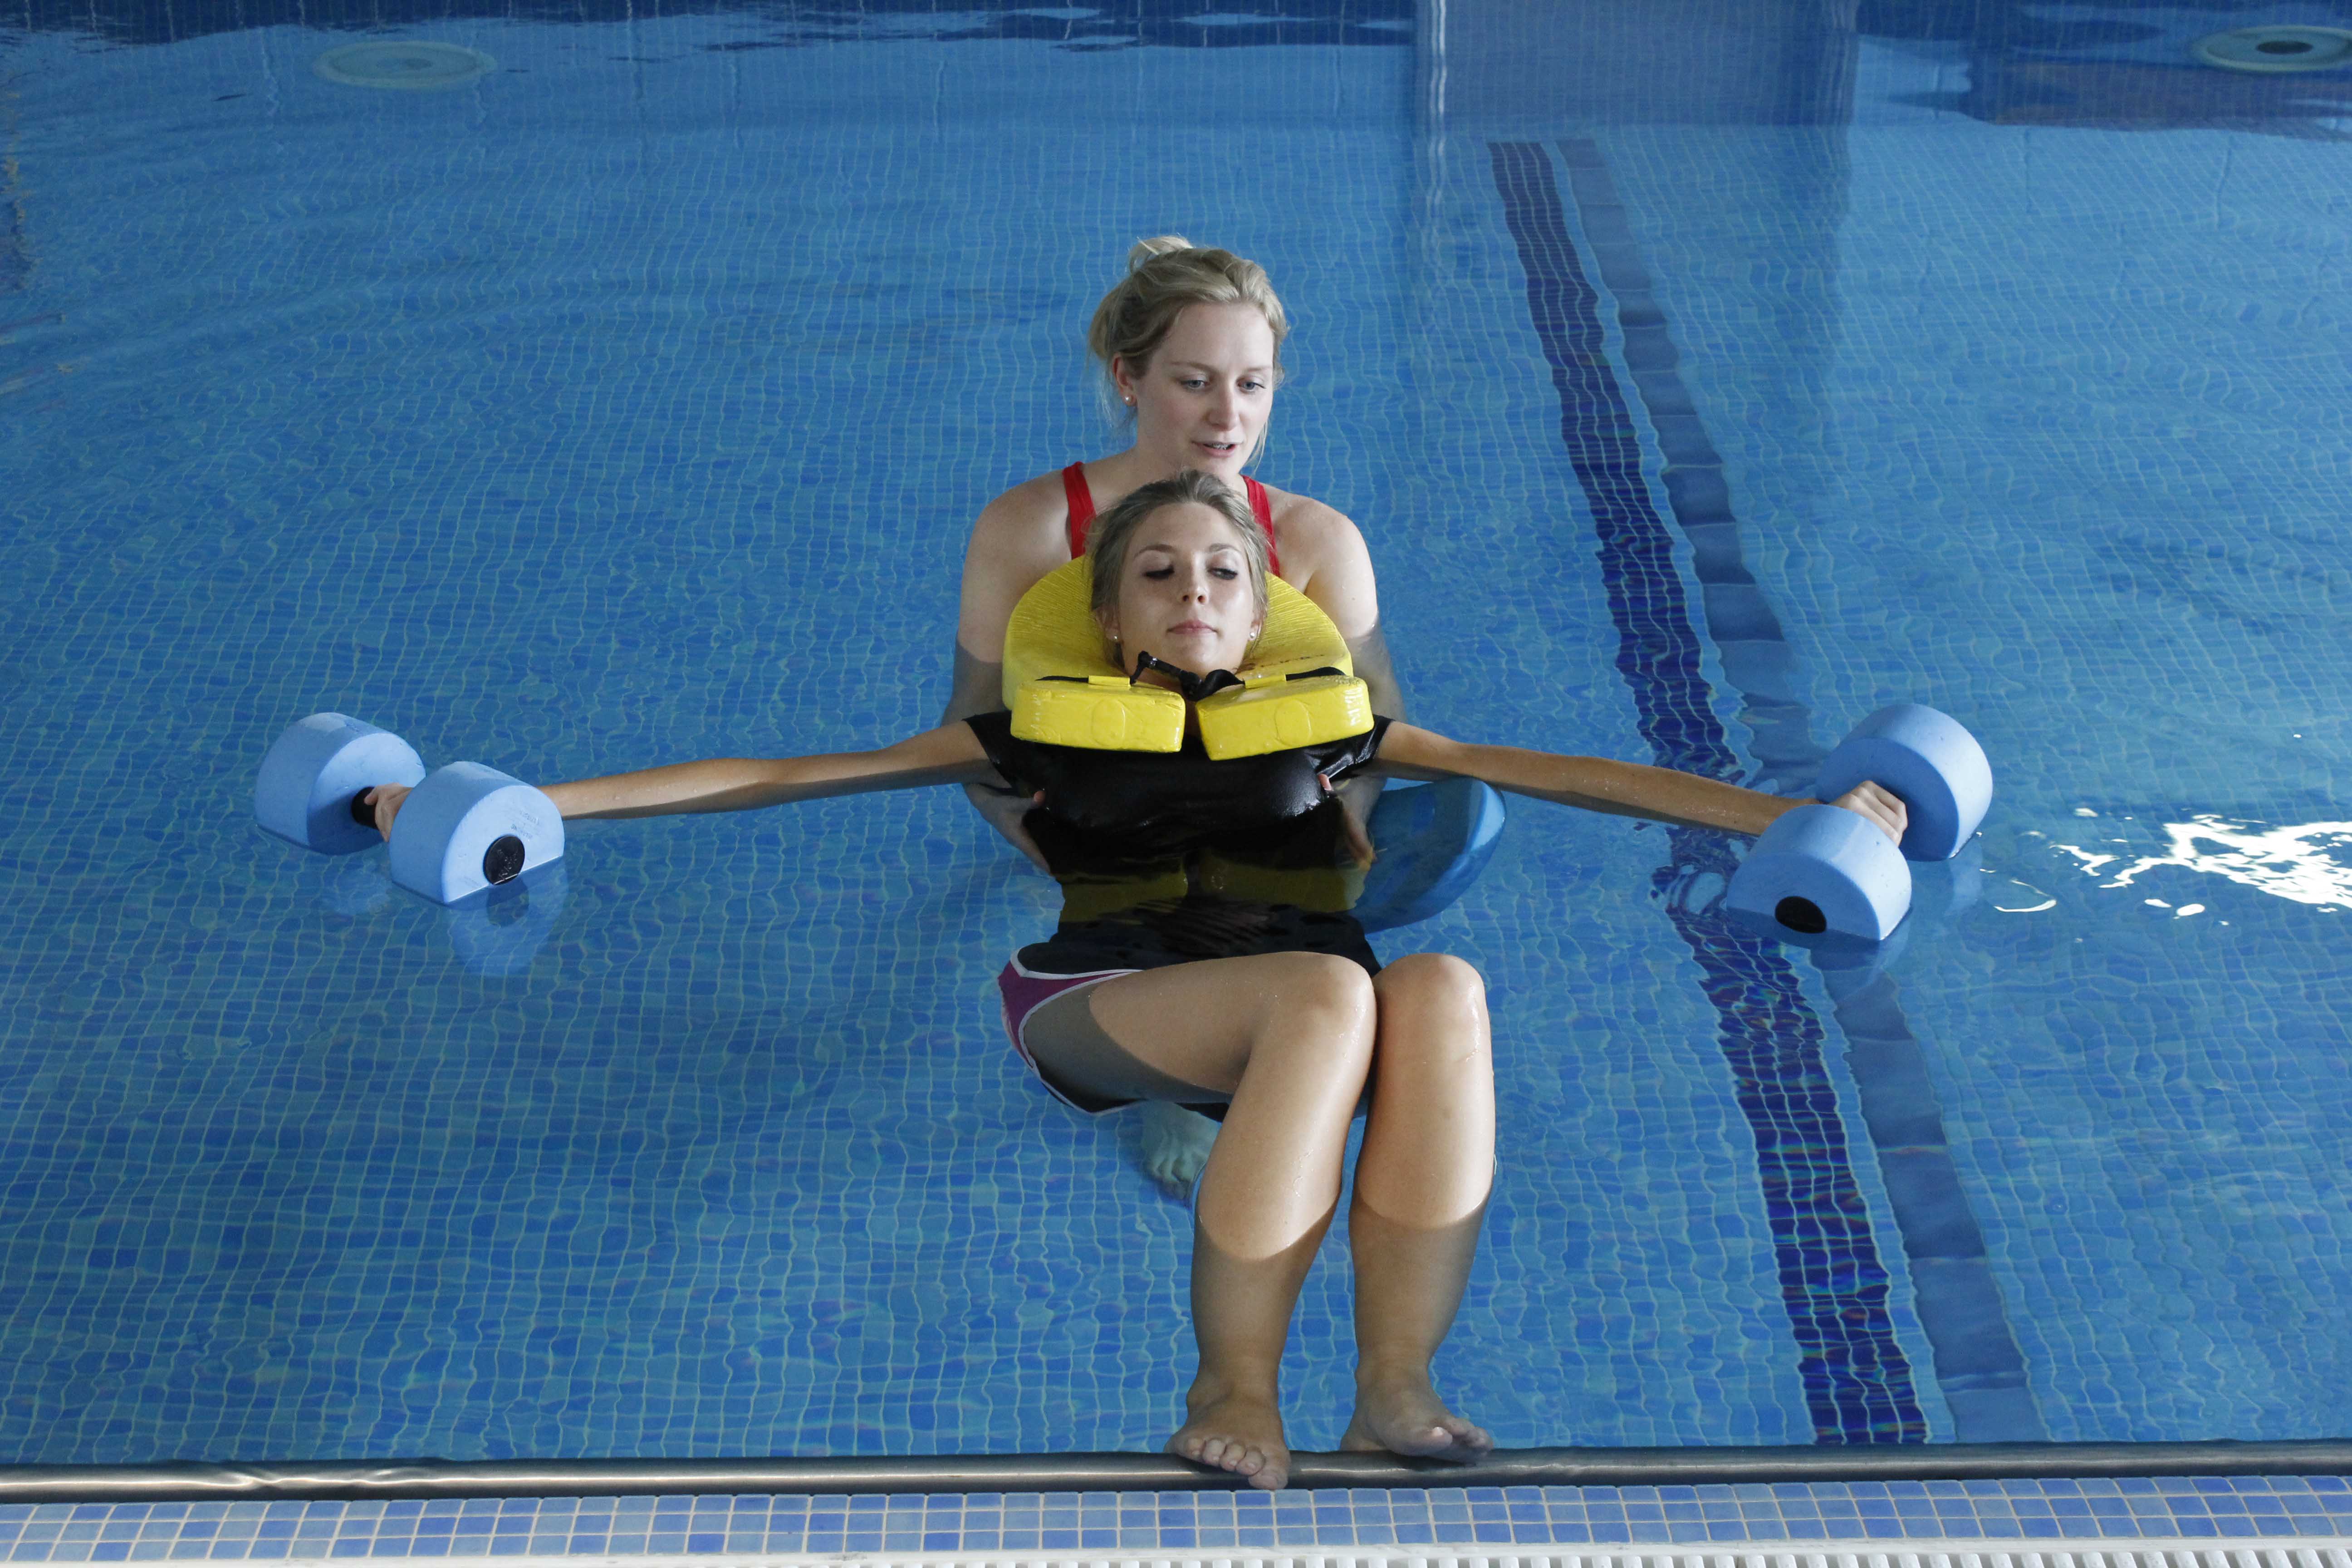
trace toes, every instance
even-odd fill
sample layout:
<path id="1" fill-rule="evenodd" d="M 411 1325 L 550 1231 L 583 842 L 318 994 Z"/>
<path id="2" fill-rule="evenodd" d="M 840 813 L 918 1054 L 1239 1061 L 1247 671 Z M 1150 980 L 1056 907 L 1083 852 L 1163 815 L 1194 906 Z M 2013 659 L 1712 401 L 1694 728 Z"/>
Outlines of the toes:
<path id="1" fill-rule="evenodd" d="M 1169 1451 L 1187 1460 L 1237 1475 L 1256 1487 L 1276 1490 L 1286 1483 L 1286 1463 L 1276 1455 L 1239 1439 L 1214 1436 L 1183 1436 L 1171 1441 Z"/>
<path id="2" fill-rule="evenodd" d="M 1433 1456 L 1456 1446 L 1456 1436 L 1442 1426 L 1433 1426 L 1407 1432 L 1394 1447 L 1397 1452 L 1416 1457 Z"/>
<path id="3" fill-rule="evenodd" d="M 1494 1443 L 1491 1434 L 1481 1427 L 1465 1421 L 1458 1424 L 1463 1429 L 1459 1440 L 1464 1447 L 1475 1453 L 1483 1454 L 1492 1450 Z"/>

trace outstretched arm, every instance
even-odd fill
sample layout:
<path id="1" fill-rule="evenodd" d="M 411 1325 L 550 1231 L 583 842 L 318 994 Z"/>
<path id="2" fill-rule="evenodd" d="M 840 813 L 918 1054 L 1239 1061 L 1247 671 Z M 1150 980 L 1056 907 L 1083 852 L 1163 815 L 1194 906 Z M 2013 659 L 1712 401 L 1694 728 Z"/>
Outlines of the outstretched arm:
<path id="1" fill-rule="evenodd" d="M 971 727 L 955 721 L 876 751 L 772 760 L 713 759 L 541 786 L 564 818 L 617 818 L 742 810 L 835 795 L 940 784 L 1001 782 Z M 388 784 L 370 793 L 378 827 L 388 837 L 408 789 Z"/>
<path id="2" fill-rule="evenodd" d="M 1426 781 L 1458 775 L 1476 778 L 1500 789 L 1593 811 L 1749 835 L 1759 835 L 1785 812 L 1812 802 L 1779 797 L 1679 771 L 1599 758 L 1560 755 L 1516 747 L 1463 743 L 1404 724 L 1390 725 L 1372 768 L 1391 776 Z M 1832 804 L 1858 812 L 1898 841 L 1906 825 L 1903 802 L 1874 784 L 1864 784 Z"/>

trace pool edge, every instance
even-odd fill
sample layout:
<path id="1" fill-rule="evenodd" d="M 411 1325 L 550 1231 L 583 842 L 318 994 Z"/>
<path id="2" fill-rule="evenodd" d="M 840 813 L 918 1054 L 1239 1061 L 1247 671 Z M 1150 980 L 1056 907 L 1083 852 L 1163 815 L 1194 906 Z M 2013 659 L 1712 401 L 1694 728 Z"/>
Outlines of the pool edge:
<path id="1" fill-rule="evenodd" d="M 0 1466 L 0 1503 L 24 1503 L 761 1494 L 777 1495 L 1171 1491 L 1241 1489 L 1239 1479 L 1156 1454 L 1097 1454 L 684 1459 L 436 1460 Z M 1353 1453 L 1294 1455 L 1292 1489 L 1634 1486 L 1843 1481 L 1956 1481 L 2057 1478 L 2352 1475 L 2352 1439 L 2125 1443 L 2018 1443 L 1500 1450 L 1472 1466 Z"/>

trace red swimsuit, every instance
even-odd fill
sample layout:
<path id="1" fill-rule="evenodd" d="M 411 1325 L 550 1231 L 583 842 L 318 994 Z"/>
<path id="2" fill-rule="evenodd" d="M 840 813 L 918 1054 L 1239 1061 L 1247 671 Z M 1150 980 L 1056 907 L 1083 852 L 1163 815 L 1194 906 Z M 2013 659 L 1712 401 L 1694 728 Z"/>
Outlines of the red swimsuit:
<path id="1" fill-rule="evenodd" d="M 1087 531 L 1097 513 L 1082 462 L 1075 462 L 1061 471 L 1068 504 L 1068 541 L 1073 560 L 1084 554 Z M 1265 488 L 1252 477 L 1244 479 L 1249 504 L 1267 539 L 1267 570 L 1277 577 L 1281 572 L 1272 518 L 1270 497 Z"/>

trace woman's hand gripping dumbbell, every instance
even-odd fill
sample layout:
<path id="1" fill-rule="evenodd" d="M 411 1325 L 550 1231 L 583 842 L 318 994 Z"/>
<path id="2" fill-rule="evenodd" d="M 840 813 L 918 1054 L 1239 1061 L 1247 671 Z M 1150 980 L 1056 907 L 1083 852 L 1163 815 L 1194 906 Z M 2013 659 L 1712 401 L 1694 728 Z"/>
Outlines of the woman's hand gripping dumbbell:
<path id="1" fill-rule="evenodd" d="M 1726 894 L 1727 907 L 1767 922 L 1775 932 L 1884 942 L 1909 911 L 1912 891 L 1908 860 L 1943 860 L 1955 856 L 1975 832 L 1991 801 L 1992 780 L 1985 752 L 1965 728 L 1938 710 L 1913 703 L 1883 709 L 1857 726 L 1823 763 L 1815 794 L 1851 809 L 1809 805 L 1785 814 L 1755 841 Z M 1897 803 L 1899 816 L 1874 809 L 1879 796 Z"/>
<path id="2" fill-rule="evenodd" d="M 415 750 L 397 736 L 344 714 L 315 713 L 286 730 L 267 753 L 257 782 L 254 810 L 259 826 L 298 846 L 325 854 L 350 854 L 389 837 L 391 877 L 395 883 L 439 904 L 453 905 L 562 858 L 565 842 L 561 815 L 546 795 L 520 781 L 476 763 L 457 762 L 428 773 Z"/>

